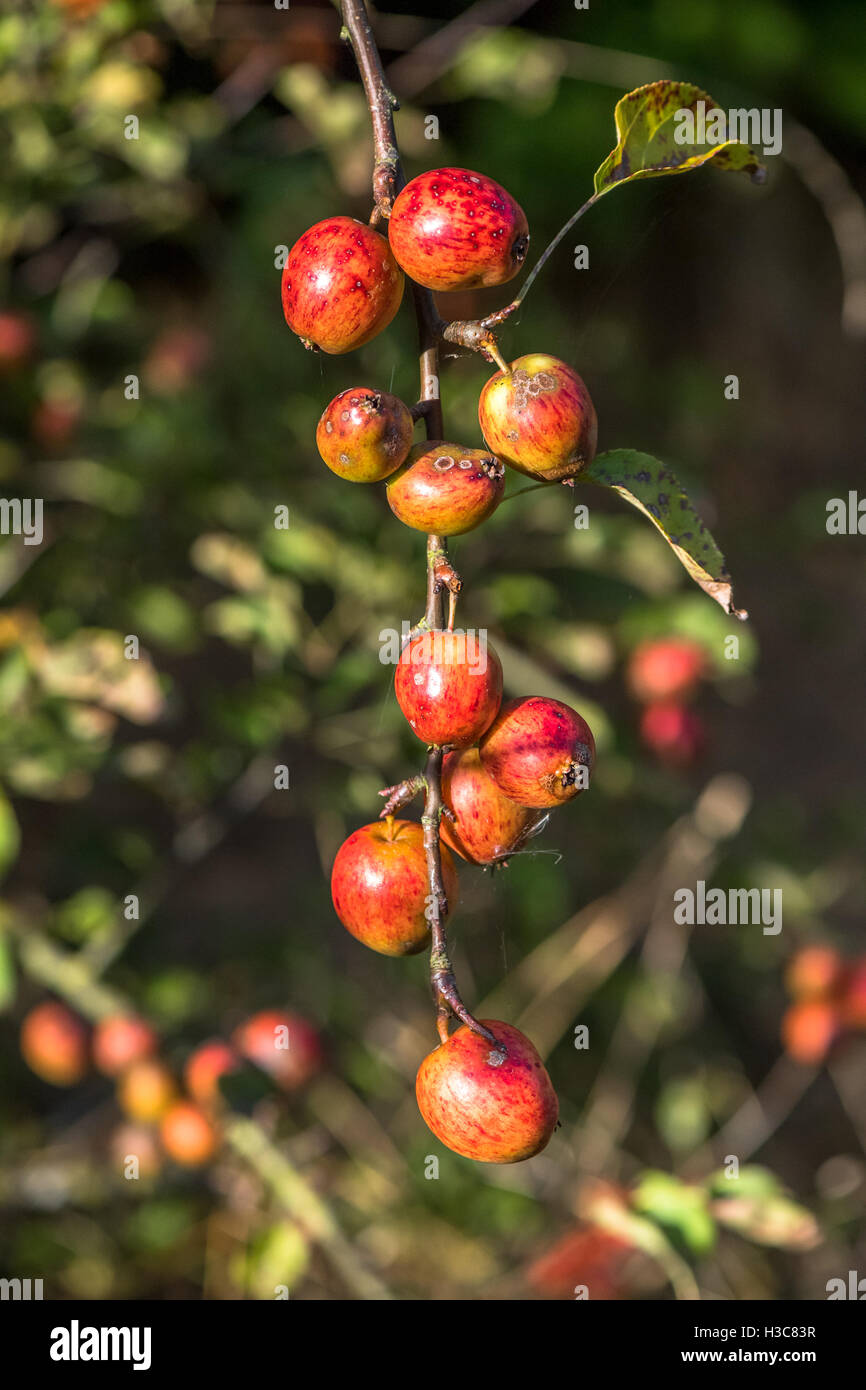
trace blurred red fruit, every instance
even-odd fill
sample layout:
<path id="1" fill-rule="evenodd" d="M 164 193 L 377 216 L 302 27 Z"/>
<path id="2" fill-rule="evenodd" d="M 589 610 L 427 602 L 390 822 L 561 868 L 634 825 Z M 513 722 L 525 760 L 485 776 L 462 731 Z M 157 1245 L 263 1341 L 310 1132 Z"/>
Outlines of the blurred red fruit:
<path id="1" fill-rule="evenodd" d="M 116 1128 L 110 1137 L 110 1150 L 112 1162 L 123 1177 L 130 1179 L 153 1177 L 161 1168 L 161 1158 L 154 1132 L 144 1125 L 123 1123 Z"/>
<path id="2" fill-rule="evenodd" d="M 693 711 L 673 702 L 649 704 L 643 712 L 640 723 L 640 734 L 643 744 L 661 761 L 672 766 L 685 767 L 694 763 L 704 751 L 706 744 L 706 735 L 703 721 Z"/>
<path id="3" fill-rule="evenodd" d="M 199 1046 L 188 1058 L 184 1072 L 184 1081 L 191 1096 L 203 1106 L 210 1106 L 221 1100 L 219 1085 L 220 1078 L 237 1070 L 240 1060 L 236 1051 L 227 1043 L 215 1038 Z"/>
<path id="4" fill-rule="evenodd" d="M 80 403 L 76 400 L 61 398 L 45 398 L 36 406 L 31 419 L 31 432 L 38 444 L 47 450 L 58 452 L 66 448 L 73 438 L 80 422 L 82 413 Z"/>
<path id="5" fill-rule="evenodd" d="M 830 994 L 841 980 L 842 962 L 838 953 L 829 946 L 817 945 L 801 949 L 791 960 L 785 973 L 785 985 L 791 996 L 798 1000 L 824 997 Z"/>
<path id="6" fill-rule="evenodd" d="M 175 394 L 187 387 L 209 362 L 212 352 L 210 338 L 203 329 L 192 327 L 175 327 L 164 331 L 153 344 L 143 364 L 142 374 L 147 386 L 158 394 L 167 395 Z"/>
<path id="7" fill-rule="evenodd" d="M 706 660 L 703 649 L 696 643 L 684 637 L 644 642 L 635 649 L 629 660 L 627 674 L 628 685 L 635 698 L 644 703 L 679 700 L 688 695 L 706 672 Z"/>
<path id="8" fill-rule="evenodd" d="M 576 1288 L 585 1287 L 590 1300 L 616 1300 L 622 1292 L 621 1269 L 632 1252 L 629 1246 L 601 1229 L 591 1226 L 579 1226 L 564 1236 L 530 1265 L 526 1273 L 527 1282 L 535 1290 L 552 1298 L 574 1298 Z"/>
<path id="9" fill-rule="evenodd" d="M 286 1091 L 294 1091 L 306 1084 L 321 1068 L 324 1060 L 322 1047 L 318 1032 L 312 1023 L 297 1014 L 275 1010 L 269 1010 L 258 1013 L 239 1026 L 233 1034 L 233 1041 L 239 1053 L 268 1073 L 280 1088 Z"/>
<path id="10" fill-rule="evenodd" d="M 35 327 L 31 319 L 23 313 L 11 312 L 0 313 L 0 372 L 12 371 L 24 365 L 33 355 L 37 340 Z"/>
<path id="11" fill-rule="evenodd" d="M 198 1106 L 188 1101 L 180 1101 L 171 1106 L 162 1119 L 160 1126 L 160 1139 L 166 1152 L 175 1162 L 188 1167 L 202 1166 L 212 1158 L 218 1146 L 218 1134 L 212 1123 Z"/>
<path id="12" fill-rule="evenodd" d="M 160 1061 L 153 1059 L 144 1059 L 135 1063 L 122 1074 L 118 1084 L 117 1096 L 120 1107 L 131 1119 L 143 1124 L 154 1123 L 159 1120 L 175 1099 L 177 1088 L 170 1070 Z"/>
<path id="13" fill-rule="evenodd" d="M 814 999 L 800 1001 L 790 1006 L 784 1014 L 782 1022 L 782 1039 L 786 1050 L 792 1059 L 804 1065 L 818 1065 L 823 1061 L 839 1032 L 839 1018 L 835 1006 L 828 1002 Z"/>
<path id="14" fill-rule="evenodd" d="M 88 1068 L 88 1032 L 82 1021 L 64 1005 L 53 1001 L 47 1001 L 32 1010 L 23 1020 L 20 1036 L 21 1053 L 30 1069 L 44 1080 L 58 1086 L 71 1086 L 81 1080 Z"/>
<path id="15" fill-rule="evenodd" d="M 143 1020 L 133 1015 L 117 1015 L 101 1020 L 96 1026 L 93 1039 L 93 1059 L 98 1070 L 109 1076 L 116 1076 L 132 1064 L 149 1056 L 156 1050 L 157 1042 L 156 1032 Z"/>
<path id="16" fill-rule="evenodd" d="M 844 1025 L 854 1029 L 866 1029 L 866 958 L 853 964 L 844 975 L 839 1004 L 840 1017 Z"/>

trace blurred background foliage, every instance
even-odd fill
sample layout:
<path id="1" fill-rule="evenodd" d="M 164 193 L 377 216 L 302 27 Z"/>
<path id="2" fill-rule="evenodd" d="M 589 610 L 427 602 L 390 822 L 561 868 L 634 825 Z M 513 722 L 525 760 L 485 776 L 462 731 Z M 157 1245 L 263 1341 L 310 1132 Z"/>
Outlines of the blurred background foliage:
<path id="1" fill-rule="evenodd" d="M 16 1048 L 20 1017 L 46 990 L 28 935 L 84 959 L 163 1029 L 171 1060 L 258 1007 L 291 1006 L 318 1024 L 331 1061 L 323 1078 L 262 1121 L 329 1202 L 359 1254 L 399 1298 L 567 1297 L 584 1281 L 596 1297 L 709 1296 L 823 1298 L 826 1280 L 864 1266 L 863 1042 L 849 1039 L 818 1074 L 780 1054 L 784 963 L 807 940 L 857 951 L 864 908 L 863 536 L 828 537 L 825 502 L 861 485 L 866 278 L 864 38 L 859 4 L 673 0 L 589 7 L 509 0 L 465 10 L 456 0 L 391 8 L 373 21 L 401 107 L 397 129 L 408 174 L 449 162 L 499 177 L 527 211 L 536 255 L 585 197 L 613 138 L 613 104 L 629 88 L 669 75 L 699 83 L 723 106 L 782 107 L 786 142 L 764 189 L 709 171 L 617 190 L 564 242 L 501 341 L 506 355 L 547 350 L 575 364 L 594 394 L 602 448 L 638 447 L 674 467 L 722 546 L 751 624 L 742 629 L 693 588 L 652 528 L 613 499 L 549 488 L 505 503 L 483 529 L 454 543 L 464 624 L 490 629 L 512 694 L 545 693 L 576 703 L 596 731 L 600 757 L 591 795 L 568 808 L 502 873 L 463 870 L 453 939 L 463 994 L 526 1028 L 544 1050 L 562 1103 L 563 1130 L 532 1165 L 490 1170 L 448 1155 L 423 1128 L 413 1098 L 414 1069 L 435 1041 L 423 959 L 396 962 L 365 953 L 335 921 L 327 888 L 331 859 L 345 833 L 379 814 L 377 790 L 417 769 L 420 749 L 398 713 L 380 640 L 423 611 L 423 541 L 392 518 L 381 489 L 342 485 L 316 457 L 314 425 L 331 396 L 361 382 L 417 397 L 414 327 L 408 301 L 388 332 L 346 359 L 306 354 L 282 322 L 274 257 L 311 222 L 335 212 L 369 216 L 370 137 L 364 100 L 332 6 L 147 0 L 12 0 L 0 18 L 0 237 L 4 320 L 0 344 L 0 476 L 4 496 L 45 498 L 44 543 L 3 536 L 0 552 L 0 866 L 2 870 L 2 1275 L 45 1277 L 47 1297 L 223 1297 L 342 1297 L 342 1281 L 235 1155 L 190 1178 L 173 1169 L 125 1183 L 109 1149 L 118 1114 L 107 1082 L 59 1092 L 29 1075 Z M 674 634 L 694 639 L 708 664 L 695 707 L 706 736 L 700 751 L 671 763 L 644 747 L 624 671 L 638 643 Z M 697 926 L 689 942 L 671 924 L 671 892 L 702 877 L 722 886 L 783 888 L 784 929 Z M 489 369 L 458 353 L 441 370 L 448 435 L 478 445 L 476 398 Z M 727 1154 L 763 1164 L 737 1198 L 712 1189 Z M 505 301 L 490 291 L 440 297 L 446 317 L 473 317 Z M 590 528 L 574 529 L 575 502 L 591 504 Z M 274 791 L 274 765 L 289 767 L 290 789 Z M 589 270 L 572 268 L 577 243 L 589 245 Z M 140 920 L 123 917 L 126 895 L 140 895 Z M 740 400 L 724 399 L 727 374 L 739 376 Z"/>

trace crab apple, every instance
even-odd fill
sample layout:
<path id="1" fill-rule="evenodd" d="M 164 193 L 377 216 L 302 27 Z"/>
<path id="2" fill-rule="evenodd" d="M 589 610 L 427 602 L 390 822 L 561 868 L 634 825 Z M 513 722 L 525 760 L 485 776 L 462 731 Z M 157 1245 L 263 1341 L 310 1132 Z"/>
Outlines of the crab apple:
<path id="1" fill-rule="evenodd" d="M 479 420 L 483 436 L 490 449 L 505 463 L 528 476 L 549 481 L 572 478 L 591 462 L 596 452 L 597 422 L 595 410 L 587 389 L 579 375 L 564 362 L 548 354 L 534 353 L 515 359 L 507 372 L 499 371 L 483 386 L 479 400 Z"/>
<path id="2" fill-rule="evenodd" d="M 502 665 L 492 645 L 470 632 L 437 630 L 422 633 L 407 644 L 401 653 L 395 675 L 395 694 L 401 710 L 417 737 L 427 744 L 461 748 L 474 743 L 490 725 L 499 710 L 502 693 Z"/>
<path id="3" fill-rule="evenodd" d="M 516 1027 L 496 1020 L 481 1020 L 506 1051 L 494 1048 L 488 1040 L 464 1025 L 424 1059 L 417 1074 L 416 1094 L 422 1117 L 438 1139 L 457 1154 L 483 1162 L 512 1163 L 532 1157 L 546 1147 L 558 1120 L 558 1101 L 546 1069 L 535 1047 Z"/>
<path id="4" fill-rule="evenodd" d="M 177 1089 L 173 1076 L 166 1065 L 155 1059 L 144 1059 L 135 1063 L 124 1072 L 118 1082 L 117 1096 L 120 1107 L 130 1119 L 143 1124 L 153 1123 L 159 1120 L 175 1099 Z"/>
<path id="5" fill-rule="evenodd" d="M 434 291 L 462 290 L 503 284 L 512 279 L 524 261 L 529 245 L 528 223 L 523 210 L 500 184 L 484 175 L 460 168 L 442 168 L 420 174 L 406 185 L 395 200 L 389 223 L 389 238 L 395 258 L 410 277 L 418 283 Z"/>
<path id="6" fill-rule="evenodd" d="M 207 1107 L 219 1103 L 222 1099 L 219 1087 L 220 1078 L 237 1070 L 240 1065 L 240 1059 L 236 1051 L 227 1043 L 220 1039 L 213 1039 L 197 1047 L 188 1058 L 184 1070 L 184 1081 L 189 1094 L 200 1104 Z"/>
<path id="7" fill-rule="evenodd" d="M 19 312 L 9 311 L 0 314 L 0 372 L 16 370 L 25 364 L 32 356 L 36 348 L 37 338 L 35 327 L 32 320 L 26 315 Z"/>
<path id="8" fill-rule="evenodd" d="M 629 660 L 627 678 L 632 695 L 643 703 L 683 698 L 690 693 L 706 671 L 706 660 L 703 650 L 697 643 L 685 638 L 671 638 L 660 640 L 648 640 L 636 647 Z"/>
<path id="9" fill-rule="evenodd" d="M 673 766 L 685 767 L 694 763 L 704 751 L 706 744 L 706 734 L 703 722 L 697 714 L 674 701 L 662 701 L 646 705 L 640 720 L 640 736 L 645 746 L 663 762 Z"/>
<path id="10" fill-rule="evenodd" d="M 785 974 L 785 986 L 794 999 L 816 998 L 825 997 L 833 991 L 842 978 L 843 970 L 842 960 L 835 949 L 826 945 L 814 945 L 802 949 L 791 959 Z"/>
<path id="11" fill-rule="evenodd" d="M 504 492 L 504 469 L 500 461 L 485 450 L 439 441 L 429 441 L 411 449 L 402 468 L 387 482 L 387 498 L 393 514 L 407 526 L 427 533 L 446 536 L 459 535 L 474 529 L 489 517 L 500 503 Z"/>
<path id="12" fill-rule="evenodd" d="M 150 1055 L 156 1050 L 157 1038 L 155 1031 L 144 1020 L 133 1015 L 114 1015 L 101 1020 L 95 1027 L 92 1046 L 94 1062 L 98 1070 L 109 1076 L 116 1076 L 132 1064 Z"/>
<path id="13" fill-rule="evenodd" d="M 239 1053 L 269 1075 L 280 1088 L 287 1092 L 298 1090 L 315 1076 L 323 1065 L 324 1055 L 318 1031 L 311 1022 L 296 1013 L 278 1010 L 266 1010 L 253 1015 L 235 1030 L 232 1040 Z"/>
<path id="14" fill-rule="evenodd" d="M 213 1157 L 218 1145 L 217 1131 L 200 1107 L 188 1101 L 179 1101 L 171 1106 L 163 1116 L 160 1125 L 160 1139 L 165 1152 L 178 1164 L 189 1167 L 200 1167 Z"/>
<path id="15" fill-rule="evenodd" d="M 505 796 L 484 768 L 477 747 L 448 753 L 443 760 L 441 786 L 443 803 L 455 819 L 441 818 L 440 833 L 445 843 L 464 859 L 479 865 L 489 865 L 503 860 L 522 846 L 529 837 L 546 819 L 546 813 L 519 805 Z"/>
<path id="16" fill-rule="evenodd" d="M 37 1076 L 57 1086 L 71 1086 L 80 1081 L 86 1073 L 88 1065 L 88 1032 L 82 1021 L 62 1003 L 47 1000 L 29 1012 L 23 1020 L 20 1035 L 20 1046 L 25 1062 Z"/>
<path id="17" fill-rule="evenodd" d="M 480 744 L 480 757 L 484 768 L 505 795 L 526 808 L 547 808 L 567 802 L 586 788 L 595 758 L 595 742 L 589 726 L 579 713 L 563 702 L 545 697 L 523 697 L 506 702 Z"/>
<path id="18" fill-rule="evenodd" d="M 804 999 L 793 1003 L 786 1011 L 782 1020 L 782 1039 L 786 1050 L 793 1060 L 804 1065 L 817 1065 L 822 1062 L 840 1032 L 838 1013 L 833 1003 L 818 999 Z"/>
<path id="19" fill-rule="evenodd" d="M 365 945 L 382 954 L 396 956 L 415 954 L 424 949 L 429 941 L 429 925 L 426 917 L 429 889 L 422 825 L 389 817 L 355 830 L 341 846 L 334 861 L 331 882 L 332 898 L 337 916 L 349 932 Z M 458 879 L 452 856 L 446 847 L 441 848 L 443 886 L 449 907 L 452 911 L 458 899 Z"/>
<path id="20" fill-rule="evenodd" d="M 866 960 L 860 960 L 850 966 L 845 973 L 844 982 L 840 993 L 839 1006 L 840 1017 L 846 1026 L 859 1030 L 866 1029 Z"/>
<path id="21" fill-rule="evenodd" d="M 282 307 L 287 324 L 305 343 L 333 355 L 348 352 L 370 341 L 393 320 L 402 299 L 404 277 L 385 238 L 367 225 L 343 215 L 317 222 L 302 235 L 290 251 L 281 279 Z"/>
<path id="22" fill-rule="evenodd" d="M 358 386 L 342 392 L 332 400 L 322 415 L 317 428 L 316 441 L 322 459 L 335 474 L 351 482 L 378 482 L 388 477 L 404 462 L 412 444 L 414 422 L 408 407 L 395 395 Z"/>

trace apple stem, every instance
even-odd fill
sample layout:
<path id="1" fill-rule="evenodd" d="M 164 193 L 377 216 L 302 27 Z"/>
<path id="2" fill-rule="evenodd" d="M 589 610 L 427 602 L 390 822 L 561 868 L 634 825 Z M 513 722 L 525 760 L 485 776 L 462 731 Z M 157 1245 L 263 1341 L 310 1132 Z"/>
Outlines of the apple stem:
<path id="1" fill-rule="evenodd" d="M 437 1025 L 443 1042 L 447 1036 L 448 1010 L 473 1030 L 495 1043 L 491 1032 L 478 1023 L 464 1006 L 448 959 L 445 920 L 448 907 L 443 883 L 439 829 L 443 810 L 441 788 L 442 748 L 430 748 L 423 777 L 406 780 L 403 788 L 420 781 L 426 791 L 422 821 L 429 890 L 428 914 L 431 928 L 431 984 L 437 1009 Z M 379 219 L 388 219 L 394 199 L 405 183 L 392 115 L 398 104 L 387 83 L 364 0 L 342 0 L 343 25 L 354 51 L 371 116 L 374 150 L 373 195 Z M 413 418 L 423 418 L 428 440 L 441 440 L 445 438 L 439 384 L 439 344 L 448 329 L 437 310 L 431 292 L 407 277 L 413 297 L 418 332 L 420 391 Z M 427 536 L 427 591 L 424 630 L 442 630 L 444 612 L 443 591 L 448 589 L 451 614 L 462 581 L 448 559 L 446 539 L 432 534 Z M 490 328 L 481 326 L 477 336 L 477 350 L 506 370 Z"/>

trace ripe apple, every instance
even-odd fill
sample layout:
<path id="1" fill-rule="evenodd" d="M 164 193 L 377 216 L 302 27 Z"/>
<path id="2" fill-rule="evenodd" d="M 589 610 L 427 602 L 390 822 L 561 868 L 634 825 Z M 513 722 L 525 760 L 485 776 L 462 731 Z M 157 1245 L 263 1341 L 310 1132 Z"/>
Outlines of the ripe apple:
<path id="1" fill-rule="evenodd" d="M 645 746 L 657 756 L 659 760 L 672 766 L 685 767 L 694 763 L 704 751 L 706 744 L 706 734 L 703 722 L 695 712 L 673 701 L 665 701 L 646 705 L 640 723 L 640 736 Z"/>
<path id="2" fill-rule="evenodd" d="M 499 708 L 502 694 L 502 666 L 493 647 L 471 632 L 438 630 L 422 633 L 407 644 L 401 653 L 395 673 L 395 694 L 401 710 L 418 738 L 427 744 L 460 748 L 475 742 L 491 724 Z"/>
<path id="3" fill-rule="evenodd" d="M 289 1092 L 297 1090 L 306 1084 L 323 1066 L 324 1056 L 318 1031 L 309 1020 L 293 1012 L 278 1010 L 264 1010 L 250 1017 L 234 1031 L 232 1041 L 238 1052 L 266 1072 L 282 1090 Z"/>
<path id="4" fill-rule="evenodd" d="M 352 482 L 377 482 L 389 477 L 404 461 L 412 445 L 414 422 L 407 406 L 394 395 L 364 387 L 347 389 L 333 399 L 324 412 L 317 427 L 316 440 L 321 457 L 329 468 L 340 477 Z"/>
<path id="5" fill-rule="evenodd" d="M 632 694 L 643 703 L 681 699 L 687 696 L 706 672 L 706 660 L 703 650 L 697 643 L 686 638 L 671 638 L 660 640 L 648 640 L 636 647 L 629 660 L 627 678 Z"/>
<path id="6" fill-rule="evenodd" d="M 501 185 L 484 175 L 458 168 L 441 168 L 421 174 L 409 182 L 395 199 L 389 223 L 389 236 L 394 256 L 409 276 L 418 283 L 437 292 L 503 284 L 512 279 L 524 261 L 529 243 L 528 223 L 522 209 Z"/>
<path id="7" fill-rule="evenodd" d="M 836 949 L 826 945 L 814 945 L 800 949 L 789 963 L 785 976 L 785 983 L 789 993 L 796 999 L 821 998 L 833 992 L 843 979 L 843 963 Z"/>
<path id="8" fill-rule="evenodd" d="M 535 1047 L 517 1028 L 497 1020 L 481 1020 L 507 1051 L 497 1050 L 484 1038 L 464 1025 L 424 1059 L 417 1074 L 416 1089 L 418 1105 L 425 1122 L 442 1143 L 463 1156 L 484 1162 L 511 1163 L 532 1157 L 546 1147 L 558 1120 L 558 1100 L 547 1072 Z"/>
<path id="9" fill-rule="evenodd" d="M 415 954 L 425 949 L 429 942 L 429 925 L 426 917 L 429 889 L 422 825 L 388 817 L 357 830 L 341 845 L 334 862 L 331 881 L 332 897 L 337 916 L 349 932 L 364 944 L 385 955 L 396 956 Z M 457 874 L 450 852 L 444 845 L 441 850 L 442 879 L 449 908 L 452 912 L 459 896 Z"/>
<path id="10" fill-rule="evenodd" d="M 489 517 L 500 503 L 504 492 L 504 469 L 501 463 L 487 451 L 440 441 L 429 441 L 411 449 L 402 468 L 387 482 L 387 496 L 392 512 L 406 525 L 423 532 L 446 536 L 459 535 L 474 529 Z"/>
<path id="11" fill-rule="evenodd" d="M 176 1098 L 177 1088 L 173 1077 L 167 1066 L 159 1060 L 147 1058 L 135 1063 L 124 1072 L 118 1081 L 117 1096 L 120 1107 L 129 1118 L 139 1123 L 148 1124 L 158 1121 Z"/>
<path id="12" fill-rule="evenodd" d="M 71 1086 L 80 1081 L 86 1073 L 88 1065 L 88 1032 L 82 1021 L 64 1005 L 55 1001 L 46 1001 L 29 1012 L 23 1020 L 20 1035 L 20 1045 L 23 1058 L 32 1071 L 41 1078 L 57 1086 Z"/>
<path id="13" fill-rule="evenodd" d="M 820 1065 L 840 1032 L 839 1019 L 835 1005 L 829 1001 L 817 999 L 804 999 L 793 1003 L 786 1011 L 782 1020 L 782 1038 L 785 1048 L 792 1059 L 804 1065 Z"/>
<path id="14" fill-rule="evenodd" d="M 546 813 L 519 805 L 505 796 L 484 768 L 477 747 L 446 753 L 442 768 L 441 786 L 444 805 L 455 816 L 453 821 L 443 816 L 441 823 L 441 836 L 444 842 L 464 859 L 480 865 L 489 865 L 505 859 L 523 845 L 530 835 L 546 818 Z"/>
<path id="15" fill-rule="evenodd" d="M 537 353 L 520 357 L 512 363 L 508 372 L 498 371 L 482 388 L 479 403 L 479 420 L 483 436 L 490 449 L 505 463 L 528 476 L 543 480 L 567 479 L 576 475 L 591 462 L 596 452 L 597 422 L 595 410 L 586 386 L 576 372 L 564 362 L 547 354 Z"/>
<path id="16" fill-rule="evenodd" d="M 582 716 L 565 703 L 545 697 L 523 697 L 506 702 L 480 744 L 480 757 L 484 768 L 505 795 L 525 807 L 546 808 L 567 802 L 586 789 L 595 758 L 595 743 L 590 728 Z"/>
<path id="17" fill-rule="evenodd" d="M 236 1071 L 240 1065 L 238 1054 L 229 1044 L 220 1039 L 212 1039 L 196 1048 L 187 1060 L 184 1070 L 184 1081 L 189 1094 L 201 1105 L 207 1107 L 220 1103 L 222 1098 L 218 1082 L 222 1076 Z"/>
<path id="18" fill-rule="evenodd" d="M 95 1027 L 93 1039 L 93 1057 L 96 1068 L 107 1076 L 116 1076 L 132 1064 L 152 1054 L 156 1049 L 158 1040 L 155 1031 L 142 1019 L 132 1015 L 114 1015 L 101 1020 Z"/>
<path id="19" fill-rule="evenodd" d="M 399 308 L 405 280 L 386 239 L 367 225 L 346 216 L 337 216 L 318 222 L 307 230 L 292 247 L 282 273 L 281 288 L 283 313 L 290 328 L 307 344 L 312 344 L 328 354 L 343 354 L 368 342 L 389 324 Z"/>
<path id="20" fill-rule="evenodd" d="M 188 1101 L 178 1101 L 169 1108 L 162 1118 L 160 1126 L 160 1140 L 167 1154 L 178 1164 L 189 1167 L 200 1167 L 212 1158 L 218 1146 L 218 1134 L 212 1123 L 198 1106 Z"/>

